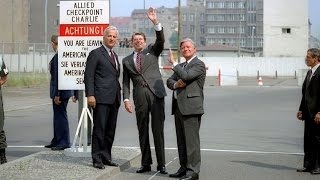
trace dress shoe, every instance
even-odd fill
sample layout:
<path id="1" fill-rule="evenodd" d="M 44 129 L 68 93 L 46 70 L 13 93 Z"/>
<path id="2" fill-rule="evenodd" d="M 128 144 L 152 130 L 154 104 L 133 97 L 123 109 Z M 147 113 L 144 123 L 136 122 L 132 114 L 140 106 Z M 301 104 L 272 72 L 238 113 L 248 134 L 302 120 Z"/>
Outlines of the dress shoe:
<path id="1" fill-rule="evenodd" d="M 304 167 L 296 170 L 298 171 L 296 172 L 310 172 L 311 170 L 311 169 Z"/>
<path id="2" fill-rule="evenodd" d="M 104 160 L 102 161 L 104 165 L 110 166 L 114 166 L 116 167 L 120 166 L 116 163 L 109 160 Z"/>
<path id="3" fill-rule="evenodd" d="M 151 171 L 151 167 L 149 166 L 143 166 L 139 168 L 136 172 L 137 173 L 142 173 L 146 172 Z"/>
<path id="4" fill-rule="evenodd" d="M 159 165 L 158 167 L 157 165 L 157 171 L 158 171 L 162 174 L 167 174 L 166 169 L 167 168 L 163 165 Z"/>
<path id="5" fill-rule="evenodd" d="M 56 147 L 52 144 L 47 145 L 43 146 L 46 148 L 49 148 Z"/>
<path id="6" fill-rule="evenodd" d="M 185 174 L 186 176 L 186 170 L 184 168 L 180 167 L 178 171 L 176 173 L 172 174 L 169 175 L 169 177 L 179 178 L 184 176 Z"/>
<path id="7" fill-rule="evenodd" d="M 320 174 L 320 168 L 317 168 L 311 171 L 309 172 L 314 175 L 319 174 Z"/>
<path id="8" fill-rule="evenodd" d="M 105 166 L 101 163 L 93 163 L 93 167 L 99 169 L 105 169 Z"/>
<path id="9" fill-rule="evenodd" d="M 5 149 L 0 149 L 0 164 L 8 163 L 7 162 L 7 157 L 6 159 Z"/>
<path id="10" fill-rule="evenodd" d="M 190 175 L 186 175 L 180 178 L 180 180 L 198 180 L 199 179 L 199 175 L 196 173 L 194 173 Z"/>
<path id="11" fill-rule="evenodd" d="M 68 147 L 52 147 L 51 150 L 54 151 L 58 151 L 66 149 Z"/>

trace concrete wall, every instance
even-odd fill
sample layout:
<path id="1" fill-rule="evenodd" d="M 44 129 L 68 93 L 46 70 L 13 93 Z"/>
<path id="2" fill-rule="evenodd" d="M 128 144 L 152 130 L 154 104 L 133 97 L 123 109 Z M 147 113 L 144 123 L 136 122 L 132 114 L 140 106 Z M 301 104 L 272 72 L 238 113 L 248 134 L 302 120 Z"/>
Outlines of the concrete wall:
<path id="1" fill-rule="evenodd" d="M 304 57 L 290 57 L 282 58 L 272 57 L 268 58 L 262 57 L 250 57 L 236 58 L 228 57 L 230 58 L 225 57 L 221 58 L 211 57 L 199 57 L 205 63 L 208 68 L 207 75 L 210 76 L 217 76 L 220 67 L 225 69 L 232 68 L 237 69 L 239 76 L 257 76 L 258 71 L 260 76 L 276 76 L 276 72 L 278 76 L 289 76 L 293 77 L 301 69 L 305 69 L 309 68 L 305 64 Z"/>
<path id="2" fill-rule="evenodd" d="M 28 35 L 29 13 L 29 0 L 1 0 L 0 3 L 0 10 L 1 14 L 0 19 L 0 28 L 1 26 L 0 35 L 0 41 L 5 42 L 28 42 Z M 14 53 L 14 49 L 7 49 L 6 52 L 9 53 Z"/>
<path id="3" fill-rule="evenodd" d="M 308 48 L 308 2 L 304 0 L 264 0 L 264 28 L 263 32 L 264 44 L 263 53 L 265 57 L 278 56 L 284 56 L 295 57 L 304 56 Z M 291 29 L 291 33 L 283 33 L 282 30 L 283 28 L 287 28 Z"/>
<path id="4" fill-rule="evenodd" d="M 258 72 L 260 76 L 266 76 L 275 77 L 277 72 L 277 76 L 285 76 L 292 77 L 296 76 L 303 70 L 308 68 L 305 64 L 304 57 L 292 57 L 278 58 L 274 57 L 270 58 L 260 57 L 240 57 L 242 58 L 234 57 L 198 57 L 205 63 L 208 68 L 207 75 L 210 76 L 218 76 L 218 72 L 221 67 L 226 70 L 231 69 L 236 69 L 239 76 L 247 76 L 256 77 Z M 3 58 L 6 64 L 11 72 L 47 72 L 49 63 L 54 54 L 55 53 L 49 52 L 50 53 L 45 53 L 13 54 L 3 54 Z M 159 65 L 162 67 L 164 66 L 168 66 L 167 56 L 163 56 L 159 61 Z M 125 56 L 119 56 L 120 64 Z M 185 61 L 182 57 L 181 62 Z M 173 72 L 170 70 L 171 74 Z"/>

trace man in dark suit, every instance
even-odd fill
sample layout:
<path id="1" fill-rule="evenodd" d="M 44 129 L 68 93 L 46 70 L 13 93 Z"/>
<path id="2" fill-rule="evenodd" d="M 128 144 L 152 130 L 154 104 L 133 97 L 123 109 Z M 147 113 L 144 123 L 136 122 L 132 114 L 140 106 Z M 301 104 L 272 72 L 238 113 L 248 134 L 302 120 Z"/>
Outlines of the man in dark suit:
<path id="1" fill-rule="evenodd" d="M 305 122 L 304 135 L 304 157 L 303 168 L 296 170 L 299 172 L 309 172 L 312 174 L 320 174 L 320 92 L 320 68 L 318 68 L 320 65 L 320 53 L 319 49 L 312 48 L 307 51 L 307 55 L 305 61 L 307 65 L 312 68 L 308 72 L 303 84 L 302 89 L 302 97 L 300 105 L 299 110 L 296 115 L 299 120 L 303 120 Z"/>
<path id="2" fill-rule="evenodd" d="M 133 53 L 123 59 L 123 97 L 126 110 L 131 113 L 133 111 L 131 103 L 129 99 L 130 93 L 130 78 L 133 84 L 133 97 L 139 134 L 139 141 L 142 154 L 142 158 L 141 163 L 142 167 L 135 172 L 140 173 L 151 171 L 151 166 L 152 162 L 149 138 L 149 113 L 151 113 L 151 124 L 153 135 L 158 166 L 157 169 L 161 174 L 166 174 L 165 164 L 164 141 L 164 136 L 163 132 L 165 116 L 164 107 L 164 98 L 166 95 L 164 84 L 159 69 L 158 58 L 162 51 L 164 46 L 164 34 L 160 23 L 158 23 L 156 10 L 152 8 L 149 8 L 147 15 L 155 26 L 156 32 L 156 42 L 146 47 L 146 36 L 142 33 L 135 33 L 132 37 L 132 44 L 135 50 Z"/>
<path id="3" fill-rule="evenodd" d="M 68 102 L 70 97 L 72 97 L 73 102 L 76 102 L 77 98 L 74 94 L 74 91 L 70 90 L 58 90 L 58 55 L 57 51 L 58 47 L 58 35 L 52 35 L 51 40 L 52 48 L 56 53 L 52 59 L 49 64 L 51 77 L 50 84 L 50 98 L 52 99 L 53 109 L 53 116 L 54 136 L 50 144 L 45 146 L 46 148 L 50 148 L 53 150 L 63 150 L 70 147 L 70 139 L 68 119 L 67 112 L 67 108 Z"/>
<path id="4" fill-rule="evenodd" d="M 2 58 L 0 56 L 0 164 L 2 164 L 7 163 L 6 152 L 7 145 L 5 132 L 4 129 L 4 124 L 5 118 L 4 113 L 3 102 L 1 86 L 7 81 L 7 77 L 9 72 L 7 67 L 4 62 Z"/>
<path id="5" fill-rule="evenodd" d="M 93 167 L 100 169 L 105 169 L 104 165 L 113 166 L 118 166 L 118 164 L 112 162 L 111 153 L 112 145 L 113 145 L 116 128 L 119 107 L 121 99 L 119 78 L 120 72 L 120 67 L 118 57 L 112 49 L 116 45 L 118 37 L 118 31 L 116 27 L 110 26 L 104 31 L 103 41 L 103 45 L 100 47 L 91 51 L 87 59 L 86 67 L 84 77 L 85 87 L 85 91 L 89 106 L 93 107 L 93 121 L 92 144 L 92 151 Z"/>
<path id="6" fill-rule="evenodd" d="M 176 134 L 180 165 L 179 169 L 176 173 L 168 175 L 171 177 L 179 177 L 182 179 L 199 179 L 200 165 L 201 161 L 199 129 L 201 121 L 201 117 L 204 113 L 203 103 L 204 99 L 203 88 L 205 80 L 206 74 L 205 64 L 196 56 L 196 47 L 194 42 L 190 39 L 184 39 L 180 44 L 180 49 L 183 56 L 187 61 L 179 64 L 175 61 L 172 53 L 170 49 L 169 61 L 173 66 L 174 75 L 167 79 L 167 87 L 173 90 L 172 103 L 172 113 L 175 118 Z"/>

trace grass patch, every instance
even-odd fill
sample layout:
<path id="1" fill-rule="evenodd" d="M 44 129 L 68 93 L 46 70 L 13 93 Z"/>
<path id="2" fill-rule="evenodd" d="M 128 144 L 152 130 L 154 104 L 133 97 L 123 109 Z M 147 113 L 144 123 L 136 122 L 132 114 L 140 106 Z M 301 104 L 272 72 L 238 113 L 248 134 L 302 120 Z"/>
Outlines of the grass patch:
<path id="1" fill-rule="evenodd" d="M 50 77 L 50 75 L 45 73 L 24 73 L 10 72 L 8 76 L 8 78 L 6 84 L 9 87 L 30 87 L 44 85 L 48 85 Z"/>

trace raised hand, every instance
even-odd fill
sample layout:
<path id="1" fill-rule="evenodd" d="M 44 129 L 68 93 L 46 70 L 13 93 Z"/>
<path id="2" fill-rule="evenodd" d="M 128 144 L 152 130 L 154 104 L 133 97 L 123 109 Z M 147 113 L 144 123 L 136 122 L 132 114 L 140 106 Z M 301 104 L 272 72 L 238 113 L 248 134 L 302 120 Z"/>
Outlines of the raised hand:
<path id="1" fill-rule="evenodd" d="M 172 64 L 176 63 L 175 62 L 173 53 L 170 47 L 169 50 L 169 60 L 168 61 Z"/>
<path id="2" fill-rule="evenodd" d="M 156 9 L 152 8 L 151 6 L 148 10 L 147 14 L 148 18 L 152 21 L 154 25 L 158 24 L 157 16 Z"/>

